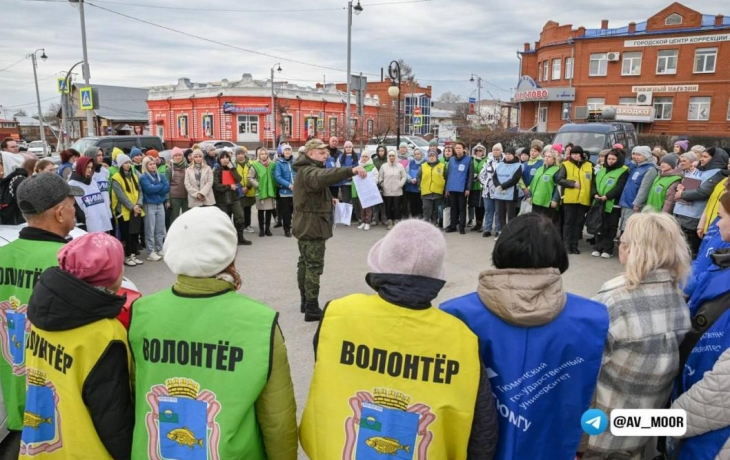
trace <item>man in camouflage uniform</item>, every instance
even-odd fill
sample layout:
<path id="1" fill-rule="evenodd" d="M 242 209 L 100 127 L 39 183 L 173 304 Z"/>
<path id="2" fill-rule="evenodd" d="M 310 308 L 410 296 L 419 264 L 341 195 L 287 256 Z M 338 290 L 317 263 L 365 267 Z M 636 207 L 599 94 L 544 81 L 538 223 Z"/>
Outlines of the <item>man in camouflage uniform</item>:
<path id="1" fill-rule="evenodd" d="M 298 240 L 299 252 L 298 271 L 297 276 L 301 299 L 301 312 L 305 313 L 304 321 L 319 321 L 323 315 L 318 302 L 320 277 L 323 272 L 326 240 L 333 236 L 333 207 L 336 202 L 328 187 L 357 175 L 364 178 L 368 175 L 362 167 L 345 167 L 325 169 L 324 163 L 327 153 L 327 145 L 319 139 L 312 139 L 305 144 L 305 155 L 300 155 L 292 167 L 296 173 L 294 181 L 294 204 L 293 234 Z"/>

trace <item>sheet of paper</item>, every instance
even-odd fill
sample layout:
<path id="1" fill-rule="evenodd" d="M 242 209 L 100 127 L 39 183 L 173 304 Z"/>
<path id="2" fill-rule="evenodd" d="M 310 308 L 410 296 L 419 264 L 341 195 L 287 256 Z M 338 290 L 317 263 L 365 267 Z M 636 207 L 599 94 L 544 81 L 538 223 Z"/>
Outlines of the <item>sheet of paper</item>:
<path id="1" fill-rule="evenodd" d="M 367 177 L 363 179 L 358 176 L 354 176 L 353 179 L 357 192 L 360 203 L 363 208 L 368 208 L 382 203 L 383 201 L 382 197 L 377 187 L 377 185 L 372 172 L 370 172 Z"/>
<path id="2" fill-rule="evenodd" d="M 348 226 L 350 226 L 351 222 L 351 218 L 353 210 L 353 204 L 338 202 L 335 208 L 334 213 L 334 225 L 341 224 Z"/>

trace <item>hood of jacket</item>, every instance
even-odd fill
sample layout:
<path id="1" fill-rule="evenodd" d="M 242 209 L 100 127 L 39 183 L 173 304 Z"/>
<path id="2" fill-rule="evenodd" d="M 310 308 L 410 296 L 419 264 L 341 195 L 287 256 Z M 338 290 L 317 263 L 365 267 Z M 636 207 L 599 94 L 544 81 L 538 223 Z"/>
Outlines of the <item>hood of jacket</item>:
<path id="1" fill-rule="evenodd" d="M 366 276 L 366 283 L 378 293 L 380 297 L 389 302 L 406 308 L 417 309 L 425 309 L 431 307 L 432 301 L 436 298 L 446 282 L 442 280 L 416 275 L 411 275 L 380 273 L 368 273 Z"/>
<path id="2" fill-rule="evenodd" d="M 728 154 L 724 149 L 717 147 L 713 147 L 707 151 L 714 149 L 714 153 L 711 160 L 704 166 L 700 165 L 697 169 L 701 171 L 704 171 L 716 169 L 724 170 L 728 169 L 728 163 L 729 159 Z"/>
<path id="3" fill-rule="evenodd" d="M 426 162 L 426 158 L 425 158 L 422 156 L 421 160 L 418 160 L 414 158 L 411 161 L 416 164 L 419 165 L 421 165 Z"/>
<path id="4" fill-rule="evenodd" d="M 17 169 L 20 168 L 25 160 L 25 158 L 21 155 L 3 151 L 1 153 L 2 157 L 2 161 L 4 169 L 4 177 L 6 178 Z"/>
<path id="5" fill-rule="evenodd" d="M 370 158 L 364 163 L 361 161 L 360 160 L 359 166 L 365 167 L 366 166 L 370 165 L 374 165 L 373 160 L 374 159 Z"/>
<path id="6" fill-rule="evenodd" d="M 562 278 L 558 270 L 554 268 L 542 269 L 501 269 L 487 270 L 480 273 L 477 294 L 486 307 L 493 313 L 510 324 L 525 327 L 541 326 L 550 322 L 561 313 L 565 305 L 567 297 L 563 289 Z"/>
<path id="7" fill-rule="evenodd" d="M 43 330 L 50 331 L 60 331 L 72 329 L 104 319 L 117 317 L 120 313 L 127 298 L 94 287 L 78 278 L 56 267 L 51 267 L 42 274 L 34 288 L 28 307 L 28 317 L 32 324 Z"/>
<path id="8" fill-rule="evenodd" d="M 301 168 L 307 166 L 314 166 L 320 168 L 324 168 L 325 166 L 323 162 L 319 162 L 314 160 L 310 158 L 305 154 L 300 156 L 292 163 L 292 169 L 296 172 Z"/>
<path id="9" fill-rule="evenodd" d="M 621 154 L 618 154 L 616 163 L 612 166 L 609 166 L 607 162 L 608 161 L 604 162 L 604 166 L 608 172 L 623 167 L 625 164 L 625 156 Z"/>

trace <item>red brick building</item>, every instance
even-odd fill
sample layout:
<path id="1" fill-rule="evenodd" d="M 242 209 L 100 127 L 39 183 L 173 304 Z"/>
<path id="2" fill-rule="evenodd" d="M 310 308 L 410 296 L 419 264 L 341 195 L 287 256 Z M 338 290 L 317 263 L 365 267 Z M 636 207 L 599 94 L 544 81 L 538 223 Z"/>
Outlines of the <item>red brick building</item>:
<path id="1" fill-rule="evenodd" d="M 521 105 L 520 128 L 524 130 L 535 128 L 539 131 L 556 131 L 569 120 L 575 122 L 596 117 L 605 106 L 616 107 L 616 120 L 633 122 L 639 132 L 677 135 L 681 134 L 728 135 L 730 131 L 730 67 L 726 64 L 730 59 L 730 17 L 702 14 L 675 2 L 645 21 L 609 29 L 609 21 L 603 19 L 601 29 L 589 29 L 548 21 L 533 47 L 526 43 L 521 54 L 521 79 L 514 98 Z"/>
<path id="2" fill-rule="evenodd" d="M 275 81 L 274 86 L 276 114 L 274 130 L 271 125 L 271 80 L 254 80 L 250 74 L 243 74 L 241 81 L 230 82 L 226 80 L 212 83 L 192 83 L 188 78 L 181 78 L 176 85 L 154 87 L 149 90 L 147 102 L 149 110 L 151 133 L 164 139 L 168 146 L 184 146 L 207 139 L 226 140 L 251 147 L 263 145 L 271 146 L 274 133 L 278 139 L 283 133 L 284 139 L 296 146 L 304 143 L 310 137 L 327 138 L 333 135 L 344 136 L 346 94 L 337 90 L 334 85 L 315 89 Z M 356 115 L 355 98 L 351 99 L 352 129 L 357 140 L 361 135 L 365 140 L 371 136 L 377 125 L 380 109 L 378 98 L 367 95 L 365 99 L 364 120 L 359 120 Z"/>

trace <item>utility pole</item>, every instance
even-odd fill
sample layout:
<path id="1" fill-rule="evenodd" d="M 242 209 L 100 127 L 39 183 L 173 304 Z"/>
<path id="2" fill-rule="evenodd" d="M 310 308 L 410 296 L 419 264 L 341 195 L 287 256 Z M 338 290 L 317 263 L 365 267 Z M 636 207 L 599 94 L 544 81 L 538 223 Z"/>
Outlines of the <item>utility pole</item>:
<path id="1" fill-rule="evenodd" d="M 43 116 L 40 99 L 38 83 L 37 72 L 36 68 L 37 64 L 36 55 L 38 51 L 42 51 L 41 59 L 45 61 L 47 58 L 44 49 L 38 49 L 26 57 L 31 57 L 32 61 L 36 94 L 37 98 L 38 117 L 40 130 L 40 140 L 42 141 L 43 149 L 43 156 L 45 157 L 47 153 L 46 149 L 47 149 L 46 143 L 45 132 L 45 128 L 43 120 Z"/>
<path id="2" fill-rule="evenodd" d="M 82 68 L 83 76 L 86 88 L 90 86 L 90 69 L 88 57 L 85 21 L 84 4 L 84 0 L 69 0 L 70 3 L 75 3 L 79 5 L 79 9 L 81 26 L 82 48 L 83 54 L 83 60 L 84 64 Z M 87 124 L 87 136 L 96 136 L 96 131 L 94 119 L 94 110 L 86 110 Z"/>
<path id="3" fill-rule="evenodd" d="M 347 42 L 347 52 L 346 89 L 347 93 L 345 123 L 345 140 L 350 140 L 351 132 L 350 134 L 351 112 L 351 42 L 352 20 L 353 9 L 358 16 L 363 10 L 363 8 L 358 0 L 357 5 L 353 8 L 352 0 L 348 2 L 348 19 Z"/>

